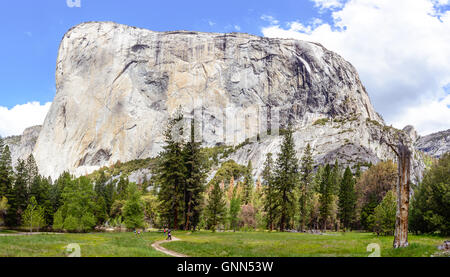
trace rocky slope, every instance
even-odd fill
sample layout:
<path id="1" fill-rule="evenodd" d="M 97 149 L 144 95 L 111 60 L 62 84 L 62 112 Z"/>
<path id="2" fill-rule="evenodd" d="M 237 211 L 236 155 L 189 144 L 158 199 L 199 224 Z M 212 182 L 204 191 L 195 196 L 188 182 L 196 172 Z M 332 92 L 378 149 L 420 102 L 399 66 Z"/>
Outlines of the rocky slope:
<path id="1" fill-rule="evenodd" d="M 11 153 L 11 157 L 14 168 L 17 163 L 18 159 L 26 160 L 33 151 L 38 138 L 42 128 L 42 126 L 34 126 L 28 128 L 24 130 L 23 135 L 19 136 L 8 137 L 4 139 L 5 144 L 9 146 Z"/>
<path id="2" fill-rule="evenodd" d="M 282 138 L 275 136 L 262 136 L 267 129 L 286 128 L 288 121 L 293 124 L 299 158 L 308 142 L 313 147 L 317 162 L 332 162 L 336 159 L 345 164 L 365 163 L 394 158 L 393 154 L 380 141 L 381 133 L 392 133 L 374 109 L 354 67 L 338 55 L 315 43 L 294 40 L 265 38 L 239 33 L 223 34 L 180 31 L 174 32 L 155 32 L 109 22 L 92 22 L 78 25 L 67 32 L 60 45 L 56 69 L 57 92 L 34 149 L 34 154 L 42 174 L 55 178 L 66 169 L 77 175 L 86 174 L 100 167 L 122 161 L 151 157 L 157 155 L 163 143 L 162 134 L 167 118 L 181 106 L 187 117 L 195 117 L 200 124 L 201 140 L 206 147 L 223 144 L 236 145 L 249 138 L 251 142 L 232 154 L 231 158 L 243 164 L 252 159 L 256 174 L 260 174 L 265 153 L 277 152 Z M 423 165 L 420 160 L 414 160 L 415 175 L 420 176 Z M 259 135 L 260 141 L 253 140 Z"/>
<path id="3" fill-rule="evenodd" d="M 425 136 L 419 138 L 415 145 L 416 148 L 432 156 L 438 158 L 444 154 L 450 151 L 450 128 L 449 130 L 443 131 Z"/>

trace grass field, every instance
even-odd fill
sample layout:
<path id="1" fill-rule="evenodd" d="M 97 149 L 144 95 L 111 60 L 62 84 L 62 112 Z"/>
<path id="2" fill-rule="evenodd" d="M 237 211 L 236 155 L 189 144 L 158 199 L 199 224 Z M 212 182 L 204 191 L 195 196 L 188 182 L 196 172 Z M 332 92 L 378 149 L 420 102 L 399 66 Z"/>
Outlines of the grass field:
<path id="1" fill-rule="evenodd" d="M 132 233 L 88 233 L 86 234 L 48 234 L 25 236 L 0 236 L 0 257 L 62 257 L 66 256 L 66 246 L 72 243 L 76 243 L 80 245 L 82 257 L 166 257 L 168 256 L 155 250 L 150 245 L 155 241 L 165 239 L 161 233 L 147 233 L 143 234 L 138 238 Z"/>
<path id="2" fill-rule="evenodd" d="M 447 238 L 431 236 L 409 236 L 410 247 L 403 249 L 392 249 L 393 237 L 381 237 L 368 233 L 328 233 L 324 235 L 318 235 L 297 233 L 261 232 L 221 232 L 213 233 L 206 231 L 192 233 L 176 231 L 172 234 L 182 240 L 163 244 L 165 248 L 194 257 L 333 257 L 367 257 L 370 253 L 366 251 L 367 245 L 371 243 L 380 244 L 381 256 L 394 257 L 428 257 L 437 252 L 437 247 Z M 28 236 L 0 236 L 0 257 L 25 256 L 37 257 L 65 256 L 65 247 L 71 243 L 79 243 L 82 257 L 163 257 L 167 255 L 153 249 L 151 245 L 154 241 L 163 240 L 163 233 L 149 232 L 137 237 L 132 233 L 53 234 L 47 234 Z"/>
<path id="3" fill-rule="evenodd" d="M 380 245 L 381 256 L 396 257 L 428 257 L 438 251 L 436 247 L 444 242 L 445 238 L 429 236 L 409 236 L 410 247 L 403 249 L 392 249 L 393 236 L 379 237 L 370 233 L 328 233 L 325 235 L 318 235 L 298 233 L 288 233 L 248 232 L 231 232 L 221 233 L 199 232 L 197 233 L 182 233 L 177 235 L 182 241 L 173 242 L 164 246 L 168 249 L 186 254 L 190 256 L 246 257 L 256 257 L 260 256 L 269 257 L 366 257 L 371 253 L 366 251 L 367 245 L 371 243 L 376 243 Z"/>

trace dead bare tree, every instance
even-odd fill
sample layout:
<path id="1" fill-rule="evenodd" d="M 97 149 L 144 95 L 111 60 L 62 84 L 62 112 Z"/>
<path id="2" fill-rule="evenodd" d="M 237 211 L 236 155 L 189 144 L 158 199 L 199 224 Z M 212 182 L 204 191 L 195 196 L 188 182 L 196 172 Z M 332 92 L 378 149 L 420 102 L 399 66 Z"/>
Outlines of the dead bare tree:
<path id="1" fill-rule="evenodd" d="M 409 213 L 410 189 L 411 151 L 409 145 L 408 140 L 404 134 L 397 134 L 396 139 L 398 143 L 393 143 L 382 137 L 381 140 L 394 152 L 397 157 L 398 167 L 398 179 L 396 191 L 397 195 L 397 206 L 393 248 L 408 247 L 408 217 Z"/>

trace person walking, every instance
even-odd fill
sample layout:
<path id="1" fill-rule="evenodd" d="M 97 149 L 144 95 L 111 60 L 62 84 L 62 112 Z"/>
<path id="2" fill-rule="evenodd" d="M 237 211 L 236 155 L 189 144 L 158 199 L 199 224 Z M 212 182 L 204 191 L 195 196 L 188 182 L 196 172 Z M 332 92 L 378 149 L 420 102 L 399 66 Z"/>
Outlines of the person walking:
<path id="1" fill-rule="evenodd" d="M 167 233 L 168 235 L 167 241 L 168 240 L 172 240 L 171 231 L 169 228 Z"/>

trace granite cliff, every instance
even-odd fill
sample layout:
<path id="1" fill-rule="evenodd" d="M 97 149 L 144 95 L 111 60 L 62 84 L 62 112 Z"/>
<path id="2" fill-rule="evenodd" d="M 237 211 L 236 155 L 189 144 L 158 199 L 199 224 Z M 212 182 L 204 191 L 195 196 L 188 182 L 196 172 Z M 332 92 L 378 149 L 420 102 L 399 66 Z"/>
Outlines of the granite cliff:
<path id="1" fill-rule="evenodd" d="M 375 163 L 381 160 L 396 159 L 387 146 L 380 143 L 381 135 L 394 136 L 395 132 L 406 132 L 414 144 L 418 136 L 410 127 L 402 131 L 386 126 L 382 118 L 375 111 L 354 67 L 337 54 L 316 43 L 296 40 L 267 38 L 238 33 L 223 34 L 182 31 L 158 32 L 107 22 L 88 22 L 74 27 L 65 34 L 60 45 L 56 67 L 56 95 L 34 146 L 33 153 L 42 174 L 54 178 L 66 170 L 77 175 L 89 173 L 102 166 L 112 165 L 117 161 L 126 161 L 156 156 L 163 146 L 162 133 L 168 117 L 181 107 L 187 118 L 195 116 L 200 125 L 202 143 L 206 146 L 241 144 L 246 138 L 248 142 L 229 157 L 243 164 L 252 159 L 256 176 L 261 172 L 265 154 L 278 151 L 282 139 L 278 136 L 264 136 L 265 131 L 286 128 L 288 122 L 292 124 L 299 158 L 308 143 L 313 146 L 316 163 L 333 163 L 337 158 L 340 163 L 349 165 Z M 413 164 L 415 177 L 420 178 L 424 167 L 421 159 L 414 159 Z"/>

